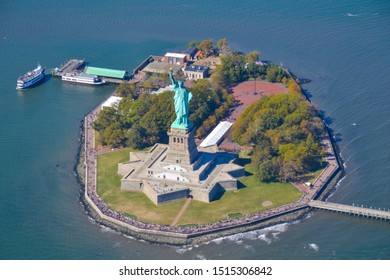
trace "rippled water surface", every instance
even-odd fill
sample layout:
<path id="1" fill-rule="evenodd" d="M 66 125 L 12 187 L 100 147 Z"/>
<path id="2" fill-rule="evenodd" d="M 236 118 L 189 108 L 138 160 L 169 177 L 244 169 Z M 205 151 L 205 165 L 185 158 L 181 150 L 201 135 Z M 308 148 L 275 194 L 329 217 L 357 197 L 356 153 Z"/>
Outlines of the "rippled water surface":
<path id="1" fill-rule="evenodd" d="M 108 96 L 114 87 L 109 86 L 94 88 L 63 84 L 57 79 L 48 79 L 38 87 L 22 92 L 15 91 L 16 77 L 35 67 L 37 61 L 48 67 L 56 67 L 68 58 L 83 57 L 93 66 L 131 70 L 150 54 L 158 54 L 182 48 L 188 41 L 227 37 L 233 48 L 243 51 L 259 50 L 263 59 L 283 64 L 299 76 L 313 81 L 305 86 L 312 99 L 327 115 L 327 122 L 335 132 L 346 169 L 346 176 L 328 200 L 341 203 L 356 203 L 390 209 L 389 195 L 390 153 L 390 105 L 388 85 L 390 74 L 390 1 L 307 1 L 173 1 L 69 1 L 1 1 L 0 6 L 0 211 L 0 258 L 5 259 L 295 259 L 390 259 L 389 223 L 341 215 L 335 213 L 315 211 L 300 221 L 211 241 L 207 244 L 193 247 L 175 247 L 155 245 L 128 238 L 93 223 L 88 217 L 79 201 L 80 188 L 73 174 L 73 167 L 78 146 L 79 124 L 84 115 Z"/>

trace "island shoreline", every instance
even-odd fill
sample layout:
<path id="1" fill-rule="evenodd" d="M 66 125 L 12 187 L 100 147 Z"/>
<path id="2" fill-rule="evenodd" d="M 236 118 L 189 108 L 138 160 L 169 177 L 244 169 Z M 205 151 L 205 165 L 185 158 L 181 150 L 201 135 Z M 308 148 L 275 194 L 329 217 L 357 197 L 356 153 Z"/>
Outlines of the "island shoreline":
<path id="1" fill-rule="evenodd" d="M 84 120 L 80 121 L 80 139 L 79 147 L 74 168 L 76 174 L 76 178 L 81 187 L 80 200 L 89 216 L 98 224 L 108 227 L 122 234 L 153 243 L 172 245 L 183 245 L 203 243 L 218 238 L 268 227 L 283 223 L 295 221 L 301 219 L 304 215 L 313 210 L 307 203 L 303 206 L 279 213 L 250 221 L 246 216 L 235 221 L 241 220 L 242 223 L 230 226 L 223 226 L 202 231 L 202 230 L 187 234 L 183 234 L 164 230 L 139 228 L 128 224 L 120 220 L 104 215 L 89 197 L 86 184 L 87 173 L 86 160 L 86 127 L 87 117 L 92 114 L 99 107 L 95 107 L 92 111 L 85 116 Z M 337 167 L 326 180 L 319 189 L 314 198 L 318 200 L 323 200 L 327 198 L 337 184 L 343 177 L 344 173 L 341 157 L 337 146 L 332 135 L 331 129 L 324 123 L 328 138 L 332 146 L 337 162 Z M 303 94 L 310 103 L 309 98 Z"/>

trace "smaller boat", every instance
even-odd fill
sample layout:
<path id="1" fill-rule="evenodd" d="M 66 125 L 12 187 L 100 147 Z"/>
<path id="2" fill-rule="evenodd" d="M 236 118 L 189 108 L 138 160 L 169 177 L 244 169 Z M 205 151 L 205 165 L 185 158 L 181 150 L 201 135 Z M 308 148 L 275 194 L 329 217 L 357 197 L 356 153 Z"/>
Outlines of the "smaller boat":
<path id="1" fill-rule="evenodd" d="M 33 70 L 28 72 L 22 76 L 20 76 L 17 80 L 17 84 L 16 89 L 24 89 L 29 87 L 37 83 L 45 77 L 45 68 L 43 67 L 38 63 L 38 64 L 37 68 Z"/>
<path id="2" fill-rule="evenodd" d="M 94 75 L 85 74 L 83 72 L 82 74 L 70 73 L 68 73 L 62 76 L 62 81 L 80 84 L 89 85 L 102 85 L 106 82 L 99 77 Z"/>

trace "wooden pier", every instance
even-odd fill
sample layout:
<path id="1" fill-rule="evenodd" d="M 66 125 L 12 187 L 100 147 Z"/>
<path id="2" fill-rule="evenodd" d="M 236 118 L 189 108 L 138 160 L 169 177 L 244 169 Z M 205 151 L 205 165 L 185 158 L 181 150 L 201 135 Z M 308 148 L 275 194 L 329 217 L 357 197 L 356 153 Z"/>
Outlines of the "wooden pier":
<path id="1" fill-rule="evenodd" d="M 70 60 L 62 64 L 60 67 L 53 70 L 52 75 L 56 77 L 61 77 L 66 74 L 69 73 L 76 73 L 81 72 L 81 70 L 85 65 L 85 60 L 83 59 L 70 59 Z"/>
<path id="2" fill-rule="evenodd" d="M 363 207 L 340 204 L 315 200 L 313 200 L 308 203 L 310 207 L 324 210 L 328 210 L 342 213 L 364 217 L 371 218 L 386 220 L 390 220 L 390 211 L 386 210 L 375 209 Z"/>

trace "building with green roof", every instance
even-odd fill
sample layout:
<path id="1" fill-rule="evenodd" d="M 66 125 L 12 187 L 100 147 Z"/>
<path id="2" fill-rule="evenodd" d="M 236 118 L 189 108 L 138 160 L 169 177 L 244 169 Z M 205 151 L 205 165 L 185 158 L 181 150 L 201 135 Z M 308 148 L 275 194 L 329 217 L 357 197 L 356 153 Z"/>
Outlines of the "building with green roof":
<path id="1" fill-rule="evenodd" d="M 126 74 L 126 71 L 109 69 L 103 68 L 93 67 L 87 66 L 85 72 L 86 74 L 99 76 L 99 77 L 115 79 L 119 79 L 123 80 Z"/>

